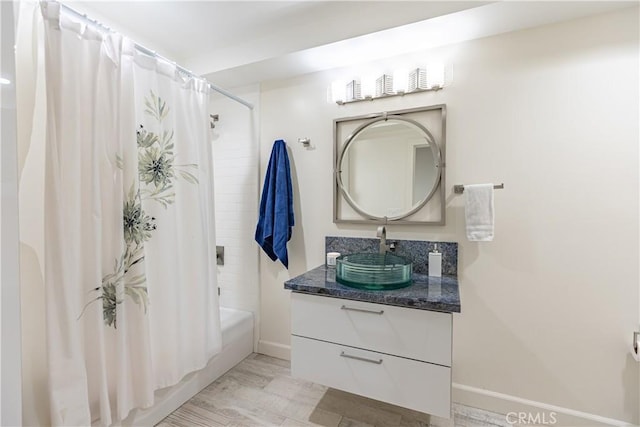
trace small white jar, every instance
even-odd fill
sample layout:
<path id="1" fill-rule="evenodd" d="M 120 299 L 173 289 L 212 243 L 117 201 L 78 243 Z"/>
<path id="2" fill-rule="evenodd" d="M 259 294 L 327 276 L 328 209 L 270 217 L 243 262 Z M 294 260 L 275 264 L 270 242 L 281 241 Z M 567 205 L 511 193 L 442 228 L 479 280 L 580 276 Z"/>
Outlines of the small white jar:
<path id="1" fill-rule="evenodd" d="M 341 254 L 338 252 L 328 252 L 326 255 L 326 263 L 327 267 L 331 268 L 335 268 L 336 264 L 336 260 Z"/>

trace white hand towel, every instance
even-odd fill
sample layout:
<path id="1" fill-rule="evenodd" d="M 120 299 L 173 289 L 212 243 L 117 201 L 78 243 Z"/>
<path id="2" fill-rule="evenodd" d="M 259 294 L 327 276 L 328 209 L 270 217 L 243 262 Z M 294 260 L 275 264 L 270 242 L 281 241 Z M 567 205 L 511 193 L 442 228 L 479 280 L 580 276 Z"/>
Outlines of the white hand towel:
<path id="1" fill-rule="evenodd" d="M 492 241 L 494 234 L 494 209 L 493 184 L 477 184 L 473 185 L 465 185 L 464 192 L 466 194 L 465 207 L 465 215 L 467 236 L 469 241 Z"/>

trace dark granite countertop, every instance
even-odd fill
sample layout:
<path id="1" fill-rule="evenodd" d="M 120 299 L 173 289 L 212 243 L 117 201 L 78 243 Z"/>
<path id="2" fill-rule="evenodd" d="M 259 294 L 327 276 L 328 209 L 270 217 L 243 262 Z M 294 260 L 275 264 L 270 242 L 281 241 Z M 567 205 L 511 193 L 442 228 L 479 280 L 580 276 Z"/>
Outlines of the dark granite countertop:
<path id="1" fill-rule="evenodd" d="M 336 268 L 328 268 L 322 265 L 285 282 L 284 287 L 292 291 L 353 300 L 427 310 L 446 312 L 461 312 L 458 283 L 457 276 L 444 276 L 440 278 L 432 277 L 414 272 L 412 285 L 399 289 L 384 291 L 378 290 L 374 291 L 352 288 L 336 282 L 335 277 Z"/>

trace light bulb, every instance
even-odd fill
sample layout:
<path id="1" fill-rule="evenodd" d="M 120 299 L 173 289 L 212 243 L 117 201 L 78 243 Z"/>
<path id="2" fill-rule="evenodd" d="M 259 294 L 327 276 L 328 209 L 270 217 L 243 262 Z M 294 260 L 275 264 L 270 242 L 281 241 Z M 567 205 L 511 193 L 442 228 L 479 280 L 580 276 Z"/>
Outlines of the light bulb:
<path id="1" fill-rule="evenodd" d="M 332 82 L 331 87 L 331 96 L 332 102 L 341 103 L 345 100 L 346 90 L 345 82 L 341 80 L 337 80 Z"/>
<path id="2" fill-rule="evenodd" d="M 365 99 L 369 99 L 373 97 L 375 93 L 375 82 L 376 78 L 375 75 L 365 75 L 361 80 L 361 94 Z"/>
<path id="3" fill-rule="evenodd" d="M 427 66 L 427 87 L 431 89 L 438 89 L 444 87 L 444 65 L 440 63 L 434 63 Z"/>
<path id="4" fill-rule="evenodd" d="M 5 78 L 0 77 L 0 84 L 7 85 L 8 85 L 12 82 L 11 81 Z"/>
<path id="5" fill-rule="evenodd" d="M 393 78 L 393 91 L 399 94 L 403 94 L 407 92 L 408 78 L 408 73 L 406 69 L 402 68 L 394 71 Z"/>

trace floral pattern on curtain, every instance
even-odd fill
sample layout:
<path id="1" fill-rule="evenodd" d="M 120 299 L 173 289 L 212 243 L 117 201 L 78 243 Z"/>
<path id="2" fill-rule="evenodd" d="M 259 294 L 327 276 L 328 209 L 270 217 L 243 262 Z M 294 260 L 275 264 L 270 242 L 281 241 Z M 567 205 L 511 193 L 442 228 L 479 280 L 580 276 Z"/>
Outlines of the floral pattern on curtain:
<path id="1" fill-rule="evenodd" d="M 165 209 L 175 202 L 173 180 L 180 178 L 192 184 L 198 184 L 198 177 L 194 174 L 199 166 L 195 163 L 179 165 L 175 163 L 174 145 L 173 141 L 174 131 L 165 130 L 161 135 L 146 130 L 141 123 L 137 132 L 139 187 L 133 182 L 123 205 L 123 228 L 126 247 L 122 255 L 115 259 L 113 272 L 103 277 L 101 286 L 95 289 L 101 294 L 89 303 L 102 299 L 104 320 L 107 326 L 117 327 L 116 305 L 122 303 L 124 296 L 131 298 L 133 302 L 140 306 L 146 311 L 149 302 L 145 275 L 133 272 L 135 265 L 144 261 L 144 243 L 151 238 L 157 227 L 156 218 L 146 214 L 142 207 L 142 200 L 152 200 L 162 205 Z M 145 114 L 156 121 L 159 126 L 166 117 L 171 109 L 164 100 L 151 91 L 145 102 Z M 118 168 L 123 168 L 123 159 L 118 157 Z"/>

